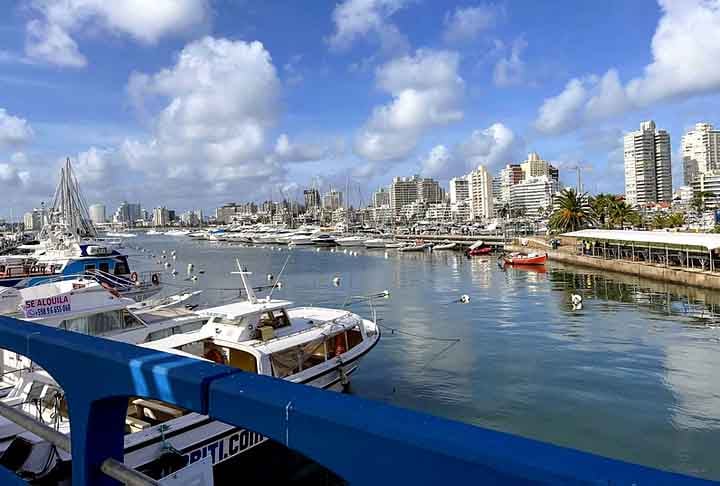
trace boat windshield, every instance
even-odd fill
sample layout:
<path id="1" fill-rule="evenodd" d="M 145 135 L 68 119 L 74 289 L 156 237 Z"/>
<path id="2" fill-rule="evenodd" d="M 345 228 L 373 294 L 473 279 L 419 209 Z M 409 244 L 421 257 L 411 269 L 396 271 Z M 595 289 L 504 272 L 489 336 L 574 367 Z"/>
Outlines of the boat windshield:
<path id="1" fill-rule="evenodd" d="M 261 314 L 259 322 L 258 327 L 269 326 L 275 329 L 290 326 L 290 321 L 285 309 L 277 309 L 273 311 L 268 311 Z"/>
<path id="2" fill-rule="evenodd" d="M 125 309 L 122 309 L 98 314 L 82 316 L 63 320 L 60 325 L 60 328 L 94 336 L 105 335 L 113 332 L 129 330 L 145 326 L 137 317 Z"/>

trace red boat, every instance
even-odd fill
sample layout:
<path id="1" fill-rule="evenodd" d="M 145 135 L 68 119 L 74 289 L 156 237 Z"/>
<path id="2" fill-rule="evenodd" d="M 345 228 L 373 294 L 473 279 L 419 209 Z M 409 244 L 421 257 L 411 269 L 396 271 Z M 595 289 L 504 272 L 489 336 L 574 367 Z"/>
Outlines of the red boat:
<path id="1" fill-rule="evenodd" d="M 517 253 L 504 256 L 503 259 L 506 263 L 516 265 L 544 265 L 547 259 L 547 254 L 522 254 Z"/>
<path id="2" fill-rule="evenodd" d="M 469 256 L 475 256 L 486 255 L 492 252 L 492 247 L 486 246 L 480 246 L 482 247 L 471 248 L 473 249 L 468 249 L 467 254 Z"/>

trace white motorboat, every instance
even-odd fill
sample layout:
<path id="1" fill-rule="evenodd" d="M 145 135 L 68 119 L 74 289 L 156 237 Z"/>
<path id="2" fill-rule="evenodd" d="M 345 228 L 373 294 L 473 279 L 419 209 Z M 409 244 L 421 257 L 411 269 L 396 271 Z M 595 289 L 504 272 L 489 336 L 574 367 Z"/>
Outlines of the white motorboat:
<path id="1" fill-rule="evenodd" d="M 441 244 L 433 245 L 432 248 L 433 251 L 442 250 L 453 250 L 457 248 L 457 243 L 453 242 L 446 242 Z"/>
<path id="2" fill-rule="evenodd" d="M 174 334 L 142 346 L 200 360 L 218 362 L 244 371 L 285 379 L 296 383 L 329 389 L 339 389 L 348 383 L 361 358 L 377 344 L 380 334 L 377 324 L 345 310 L 313 307 L 293 307 L 290 301 L 257 298 L 245 277 L 250 274 L 240 271 L 248 300 L 206 310 L 198 313 L 208 319 L 207 324 L 193 332 Z M 161 402 L 138 398 L 130 400 L 127 412 L 124 463 L 154 478 L 159 478 L 209 455 L 214 465 L 230 460 L 266 441 L 261 435 Z M 71 434 L 70 425 L 63 393 L 56 382 L 44 371 L 23 371 L 19 381 L 3 401 L 46 423 L 53 423 L 59 432 Z M 64 466 L 71 459 L 66 455 L 56 454 L 40 440 L 33 443 L 23 452 L 51 468 Z M 15 438 L 24 432 L 20 430 L 0 436 L 0 452 L 8 449 Z M 17 473 L 22 474 L 26 460 L 19 460 Z M 4 419 L 0 419 L 0 426 L 9 425 Z"/>
<path id="3" fill-rule="evenodd" d="M 364 246 L 369 249 L 399 248 L 399 247 L 403 246 L 403 243 L 399 243 L 393 240 L 388 239 L 384 238 L 371 238 L 373 239 L 368 239 L 364 242 Z"/>
<path id="4" fill-rule="evenodd" d="M 317 246 L 322 246 L 326 247 L 331 246 L 336 246 L 336 241 L 334 236 L 328 233 L 321 233 L 312 238 L 312 243 Z"/>
<path id="5" fill-rule="evenodd" d="M 191 232 L 187 230 L 171 230 L 164 233 L 164 234 L 168 236 L 185 236 L 187 235 Z"/>
<path id="6" fill-rule="evenodd" d="M 107 232 L 106 235 L 107 237 L 124 238 L 133 238 L 137 236 L 137 234 L 126 232 Z"/>
<path id="7" fill-rule="evenodd" d="M 429 244 L 419 242 L 415 242 L 398 248 L 398 252 L 423 252 L 432 246 Z"/>
<path id="8" fill-rule="evenodd" d="M 157 235 L 161 235 L 165 233 L 158 231 L 154 229 L 150 229 L 152 230 L 148 230 L 145 234 L 150 236 Z"/>
<path id="9" fill-rule="evenodd" d="M 359 246 L 363 246 L 368 238 L 364 236 L 345 236 L 347 237 L 342 237 L 335 240 L 338 245 L 343 246 L 352 247 Z"/>

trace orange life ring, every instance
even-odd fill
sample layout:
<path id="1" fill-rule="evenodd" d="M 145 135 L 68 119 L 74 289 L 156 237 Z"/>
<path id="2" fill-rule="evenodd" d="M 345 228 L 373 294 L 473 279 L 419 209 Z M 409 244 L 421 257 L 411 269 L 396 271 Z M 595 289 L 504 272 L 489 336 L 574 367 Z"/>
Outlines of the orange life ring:
<path id="1" fill-rule="evenodd" d="M 160 282 L 159 277 L 157 274 L 153 274 L 151 278 L 151 280 L 152 284 L 156 286 L 159 285 Z"/>
<path id="2" fill-rule="evenodd" d="M 225 364 L 225 359 L 222 353 L 216 348 L 211 348 L 204 354 L 204 358 L 219 364 Z"/>
<path id="3" fill-rule="evenodd" d="M 130 277 L 133 282 L 137 282 L 138 280 L 138 276 L 137 272 L 132 272 Z"/>
<path id="4" fill-rule="evenodd" d="M 335 336 L 335 357 L 339 356 L 345 352 L 344 335 L 345 334 L 340 334 Z"/>

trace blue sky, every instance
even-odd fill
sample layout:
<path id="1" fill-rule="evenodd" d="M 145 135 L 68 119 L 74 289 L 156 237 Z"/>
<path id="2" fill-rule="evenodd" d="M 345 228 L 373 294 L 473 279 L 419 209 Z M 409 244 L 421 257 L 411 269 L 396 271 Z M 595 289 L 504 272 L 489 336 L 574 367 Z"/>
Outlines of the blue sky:
<path id="1" fill-rule="evenodd" d="M 460 2 L 421 0 L 267 1 L 243 0 L 156 0 L 150 4 L 137 0 L 30 0 L 6 3 L 0 21 L 0 178 L 8 191 L 3 217 L 50 200 L 61 159 L 72 158 L 89 202 L 103 201 L 113 208 L 121 199 L 138 200 L 148 209 L 162 204 L 179 209 L 212 208 L 225 201 L 260 200 L 283 194 L 295 199 L 314 179 L 323 189 L 350 183 L 356 201 L 396 175 L 424 174 L 445 180 L 481 164 L 494 171 L 534 150 L 560 166 L 563 182 L 574 185 L 573 164 L 593 167 L 584 173 L 586 190 L 623 192 L 621 135 L 649 117 L 672 134 L 675 187 L 681 184 L 680 135 L 700 120 L 717 124 L 720 79 L 720 3 L 716 0 L 553 1 Z"/>

